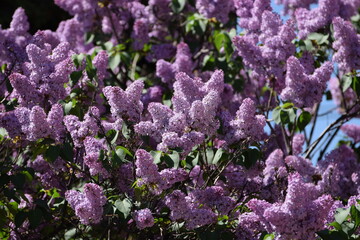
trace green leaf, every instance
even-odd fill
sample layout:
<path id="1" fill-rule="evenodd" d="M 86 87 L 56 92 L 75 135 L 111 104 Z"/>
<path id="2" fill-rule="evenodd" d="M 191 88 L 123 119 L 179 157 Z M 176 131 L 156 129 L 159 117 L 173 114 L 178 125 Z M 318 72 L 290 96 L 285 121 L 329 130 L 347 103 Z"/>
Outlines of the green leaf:
<path id="1" fill-rule="evenodd" d="M 113 48 L 113 43 L 110 41 L 107 42 L 103 44 L 103 49 L 109 51 Z"/>
<path id="2" fill-rule="evenodd" d="M 5 73 L 5 72 L 7 68 L 7 64 L 3 64 L 2 66 L 1 64 L 1 72 L 4 73 Z"/>
<path id="3" fill-rule="evenodd" d="M 18 203 L 16 202 L 9 202 L 7 205 L 7 207 L 10 213 L 13 213 L 11 214 L 16 215 L 18 211 Z M 9 197 L 7 193 L 6 192 L 7 189 L 4 190 L 5 196 Z"/>
<path id="4" fill-rule="evenodd" d="M 172 105 L 172 101 L 167 99 L 164 99 L 163 102 L 163 104 L 169 107 L 173 106 Z"/>
<path id="5" fill-rule="evenodd" d="M 125 219 L 128 217 L 131 211 L 132 204 L 131 203 L 128 199 L 123 199 L 125 200 L 119 200 L 115 201 L 114 205 L 116 209 L 120 211 L 123 215 Z"/>
<path id="6" fill-rule="evenodd" d="M 125 155 L 126 154 L 124 154 L 120 151 L 112 151 L 111 153 L 111 157 L 110 159 L 113 167 L 117 167 L 120 166 L 124 159 Z"/>
<path id="7" fill-rule="evenodd" d="M 352 88 L 357 95 L 359 98 L 360 96 L 360 81 L 358 77 L 356 76 L 354 76 L 352 82 Z"/>
<path id="8" fill-rule="evenodd" d="M 213 163 L 212 162 L 213 157 L 214 159 L 214 152 L 213 150 L 208 148 L 207 150 L 206 148 L 206 159 L 209 164 Z"/>
<path id="9" fill-rule="evenodd" d="M 77 230 L 76 228 L 73 228 L 71 229 L 66 232 L 65 232 L 64 236 L 65 240 L 69 240 L 73 238 L 74 237 L 75 237 Z"/>
<path id="10" fill-rule="evenodd" d="M 199 24 L 195 25 L 195 29 L 198 34 L 200 35 L 205 33 L 208 21 L 203 19 L 201 19 L 197 21 L 198 23 Z"/>
<path id="11" fill-rule="evenodd" d="M 109 66 L 112 71 L 114 71 L 119 65 L 121 61 L 121 56 L 119 52 L 116 52 L 114 55 L 110 56 L 109 61 Z"/>
<path id="12" fill-rule="evenodd" d="M 259 158 L 260 160 L 261 155 L 260 151 L 256 148 L 250 148 L 246 150 L 245 150 L 240 158 L 237 162 L 239 164 L 246 167 L 248 169 L 252 167 L 256 162 Z"/>
<path id="13" fill-rule="evenodd" d="M 65 143 L 61 148 L 60 154 L 59 154 L 61 158 L 62 158 L 66 161 L 72 162 L 73 160 L 73 147 L 69 144 L 71 143 L 66 142 Z"/>
<path id="14" fill-rule="evenodd" d="M 185 222 L 179 222 L 181 223 L 174 222 L 170 227 L 172 231 L 178 231 L 184 226 Z"/>
<path id="15" fill-rule="evenodd" d="M 106 133 L 106 137 L 107 135 L 108 139 L 112 139 L 110 141 L 111 144 L 115 144 L 117 139 L 118 139 L 119 133 L 120 132 L 113 129 L 110 130 Z"/>
<path id="16" fill-rule="evenodd" d="M 339 208 L 336 210 L 335 217 L 335 221 L 339 223 L 340 224 L 341 224 L 347 219 L 350 212 L 350 208 L 342 209 L 344 208 Z"/>
<path id="17" fill-rule="evenodd" d="M 70 74 L 71 85 L 73 86 L 76 85 L 79 80 L 82 76 L 82 72 L 81 70 L 79 71 L 75 71 Z"/>
<path id="18" fill-rule="evenodd" d="M 34 173 L 29 169 L 25 170 L 20 172 L 25 176 L 26 180 L 30 182 L 31 181 L 32 181 L 34 177 Z"/>
<path id="19" fill-rule="evenodd" d="M 7 217 L 7 212 L 5 206 L 0 206 L 0 229 L 6 226 L 4 225 L 8 222 Z M 16 219 L 15 222 L 16 224 Z"/>
<path id="20" fill-rule="evenodd" d="M 13 175 L 10 176 L 10 178 L 11 182 L 15 185 L 16 189 L 22 189 L 24 184 L 25 184 L 26 179 L 25 175 L 24 175 L 20 173 L 19 174 Z"/>
<path id="21" fill-rule="evenodd" d="M 82 54 L 76 54 L 72 56 L 72 61 L 73 59 L 74 65 L 77 67 L 75 68 L 79 68 L 81 66 L 82 62 L 85 57 L 85 54 L 81 53 Z"/>
<path id="22" fill-rule="evenodd" d="M 67 103 L 66 103 L 62 106 L 64 106 L 64 114 L 67 115 L 68 115 L 71 110 L 73 106 L 73 102 L 71 101 Z"/>
<path id="23" fill-rule="evenodd" d="M 279 106 L 275 108 L 272 112 L 272 118 L 276 124 L 280 124 L 281 122 L 280 114 L 281 110 L 281 109 Z"/>
<path id="24" fill-rule="evenodd" d="M 342 226 L 337 222 L 336 221 L 331 223 L 330 222 L 329 226 L 333 226 L 336 230 L 342 230 Z"/>
<path id="25" fill-rule="evenodd" d="M 316 41 L 318 45 L 325 44 L 323 43 L 328 43 L 329 34 L 326 35 L 318 33 L 311 33 L 308 35 L 308 39 Z"/>
<path id="26" fill-rule="evenodd" d="M 314 48 L 314 47 L 311 40 L 309 39 L 307 39 L 304 41 L 305 45 L 305 50 L 311 52 Z"/>
<path id="27" fill-rule="evenodd" d="M 280 112 L 280 117 L 281 123 L 285 124 L 294 123 L 296 118 L 296 113 L 294 109 L 295 108 L 289 108 L 287 109 L 282 109 Z"/>
<path id="28" fill-rule="evenodd" d="M 178 168 L 180 161 L 180 156 L 178 152 L 173 152 L 172 154 L 168 154 L 168 156 L 169 156 L 171 160 L 170 167 L 174 168 Z"/>
<path id="29" fill-rule="evenodd" d="M 93 66 L 91 57 L 92 56 L 88 55 L 86 57 L 86 65 L 85 69 L 88 77 L 90 80 L 94 79 L 96 75 L 96 68 Z"/>
<path id="30" fill-rule="evenodd" d="M 229 57 L 231 57 L 234 51 L 233 46 L 233 44 L 231 38 L 228 33 L 225 33 L 224 35 L 225 39 L 224 40 L 224 44 L 225 52 L 228 58 L 227 60 L 229 61 Z"/>
<path id="31" fill-rule="evenodd" d="M 284 103 L 281 107 L 284 109 L 287 109 L 295 107 L 294 106 L 294 104 L 290 102 L 286 102 L 288 103 Z"/>
<path id="32" fill-rule="evenodd" d="M 329 90 L 325 92 L 326 98 L 326 100 L 332 100 L 332 95 L 330 90 Z"/>
<path id="33" fill-rule="evenodd" d="M 343 93 L 344 92 L 351 86 L 353 81 L 351 76 L 347 75 L 344 75 L 341 80 L 341 85 Z"/>
<path id="34" fill-rule="evenodd" d="M 155 165 L 156 164 L 159 164 L 161 161 L 162 152 L 160 151 L 151 151 L 150 153 L 152 156 L 154 160 Z"/>
<path id="35" fill-rule="evenodd" d="M 185 27 L 186 33 L 192 32 L 190 33 L 195 34 L 201 35 L 205 33 L 208 22 L 208 20 L 201 15 L 197 13 L 195 13 L 187 18 L 186 24 Z"/>
<path id="36" fill-rule="evenodd" d="M 122 150 L 125 154 L 131 156 L 129 157 L 134 157 L 134 155 L 126 148 L 122 146 L 118 146 L 117 145 L 116 150 Z"/>
<path id="37" fill-rule="evenodd" d="M 21 227 L 24 222 L 26 219 L 28 214 L 27 213 L 23 211 L 20 211 L 16 214 L 15 219 L 15 224 L 17 228 Z"/>
<path id="38" fill-rule="evenodd" d="M 172 10 L 176 13 L 180 13 L 184 8 L 186 4 L 186 0 L 172 0 L 171 5 Z"/>
<path id="39" fill-rule="evenodd" d="M 300 130 L 300 131 L 304 130 L 308 123 L 309 124 L 310 122 L 312 117 L 310 113 L 306 111 L 303 111 L 300 115 L 298 119 L 297 125 Z"/>
<path id="40" fill-rule="evenodd" d="M 360 224 L 360 213 L 358 209 L 353 205 L 352 207 L 351 205 L 350 212 L 350 213 L 352 221 L 354 221 L 355 225 L 355 227 L 358 227 Z"/>
<path id="41" fill-rule="evenodd" d="M 214 44 L 218 52 L 219 50 L 220 52 L 221 47 L 222 49 L 223 43 L 225 39 L 224 33 L 219 33 L 215 36 L 214 40 Z"/>
<path id="42" fill-rule="evenodd" d="M 85 44 L 89 44 L 92 43 L 95 37 L 95 34 L 90 32 L 87 32 L 85 35 Z"/>
<path id="43" fill-rule="evenodd" d="M 280 113 L 280 119 L 282 124 L 286 124 L 290 123 L 290 118 L 287 111 L 281 110 Z"/>
<path id="44" fill-rule="evenodd" d="M 263 239 L 264 240 L 272 240 L 276 237 L 275 236 L 272 232 L 271 234 L 266 234 Z"/>
<path id="45" fill-rule="evenodd" d="M 348 240 L 348 235 L 341 231 L 338 232 L 336 231 L 330 231 L 327 229 L 317 232 L 317 234 L 322 238 L 320 239 L 327 240 Z"/>
<path id="46" fill-rule="evenodd" d="M 195 166 L 198 164 L 200 156 L 200 155 L 199 151 L 196 155 L 196 156 L 192 161 L 192 165 Z"/>
<path id="47" fill-rule="evenodd" d="M 44 155 L 45 159 L 51 162 L 53 162 L 59 157 L 60 153 L 60 147 L 58 146 L 51 146 L 45 151 Z"/>
<path id="48" fill-rule="evenodd" d="M 131 134 L 131 129 L 129 129 L 125 123 L 122 124 L 122 128 L 121 132 L 122 130 L 122 136 L 123 134 L 124 138 L 128 140 L 129 138 L 130 140 Z"/>
<path id="49" fill-rule="evenodd" d="M 212 160 L 212 164 L 217 165 L 221 158 L 222 158 L 224 151 L 224 150 L 220 148 L 220 149 L 217 150 Z"/>
<path id="50" fill-rule="evenodd" d="M 38 208 L 34 208 L 36 209 L 29 211 L 28 218 L 30 223 L 30 227 L 33 229 L 37 228 L 40 225 L 43 215 L 42 211 Z"/>

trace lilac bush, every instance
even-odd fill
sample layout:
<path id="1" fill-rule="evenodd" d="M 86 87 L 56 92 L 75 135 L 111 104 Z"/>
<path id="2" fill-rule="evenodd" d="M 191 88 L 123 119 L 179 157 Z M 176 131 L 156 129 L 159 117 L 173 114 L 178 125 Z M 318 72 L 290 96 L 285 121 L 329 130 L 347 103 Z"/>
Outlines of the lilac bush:
<path id="1" fill-rule="evenodd" d="M 9 27 L 0 27 L 0 239 L 180 239 L 303 240 L 358 239 L 360 231 L 360 126 L 347 122 L 360 116 L 359 35 L 360 27 L 359 0 L 277 0 L 284 10 L 281 15 L 273 10 L 271 0 L 70 0 L 54 0 L 55 4 L 69 13 L 71 18 L 60 22 L 56 31 L 40 30 L 31 35 L 25 9 L 17 8 Z M 339 114 L 319 136 L 314 133 L 325 96 L 333 101 Z M 334 149 L 329 148 L 334 139 L 342 136 Z"/>

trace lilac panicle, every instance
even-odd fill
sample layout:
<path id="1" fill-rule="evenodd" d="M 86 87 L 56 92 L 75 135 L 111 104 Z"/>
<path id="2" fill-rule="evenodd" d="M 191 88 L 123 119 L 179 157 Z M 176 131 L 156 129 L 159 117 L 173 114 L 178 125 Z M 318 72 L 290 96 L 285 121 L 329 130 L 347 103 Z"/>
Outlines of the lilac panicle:
<path id="1" fill-rule="evenodd" d="M 154 217 L 153 217 L 151 212 L 150 209 L 146 208 L 146 209 L 137 210 L 133 213 L 133 217 L 136 223 L 137 227 L 137 228 L 142 229 L 149 227 L 152 227 L 154 224 Z"/>
<path id="2" fill-rule="evenodd" d="M 311 75 L 307 75 L 304 68 L 301 64 L 297 58 L 292 56 L 287 60 L 286 87 L 281 93 L 281 98 L 286 101 L 290 101 L 294 103 L 298 107 L 312 107 L 316 103 L 321 101 L 323 91 L 326 89 L 326 84 L 330 77 L 333 70 L 333 66 L 330 62 L 326 62 Z"/>
<path id="3" fill-rule="evenodd" d="M 107 71 L 108 61 L 109 61 L 107 52 L 103 50 L 104 51 L 101 51 L 95 56 L 93 60 L 93 64 L 97 71 L 98 80 L 101 82 L 105 79 L 107 75 Z M 102 88 L 102 86 L 99 86 L 99 88 Z"/>
<path id="4" fill-rule="evenodd" d="M 74 15 L 82 13 L 87 13 L 94 11 L 96 8 L 96 1 L 92 0 L 87 1 L 79 0 L 54 0 L 55 4 L 62 8 L 68 12 L 72 15 Z"/>
<path id="5" fill-rule="evenodd" d="M 360 127 L 359 125 L 351 124 L 346 124 L 342 126 L 341 127 L 340 129 L 349 137 L 353 139 L 354 143 L 356 143 L 360 142 Z"/>
<path id="6" fill-rule="evenodd" d="M 136 175 L 142 180 L 138 180 L 138 185 L 141 186 L 144 184 L 156 184 L 160 181 L 160 177 L 157 166 L 154 162 L 154 160 L 150 153 L 142 149 L 140 149 L 136 151 L 136 159 L 135 163 L 136 167 Z"/>
<path id="7" fill-rule="evenodd" d="M 43 138 L 48 136 L 50 134 L 50 130 L 48 122 L 46 120 L 46 114 L 42 108 L 38 106 L 34 106 L 31 110 L 29 117 L 30 124 L 29 125 L 27 131 L 28 129 L 28 140 L 33 141 L 37 139 Z"/>
<path id="8" fill-rule="evenodd" d="M 280 239 L 289 240 L 297 240 L 306 239 L 313 240 L 317 239 L 316 231 L 323 229 L 324 225 L 327 220 L 329 208 L 332 206 L 334 201 L 330 195 L 320 195 L 319 191 L 316 186 L 310 183 L 304 183 L 300 174 L 296 173 L 288 176 L 288 188 L 285 201 L 271 204 L 266 202 L 266 201 L 254 199 L 250 200 L 247 205 L 255 214 L 259 216 L 260 220 L 266 227 L 268 232 L 276 232 L 276 236 Z"/>
<path id="9" fill-rule="evenodd" d="M 46 106 L 54 104 L 59 100 L 65 98 L 67 94 L 64 84 L 68 82 L 70 73 L 75 70 L 70 57 L 70 45 L 66 42 L 62 42 L 53 49 L 51 45 L 46 43 L 41 48 L 34 44 L 28 44 L 26 47 L 26 52 L 30 61 L 25 63 L 23 66 L 23 74 L 13 73 L 10 77 L 10 81 L 16 92 L 11 94 L 15 97 L 19 97 L 19 102 L 22 106 L 31 107 L 37 104 L 44 106 L 44 101 Z"/>
<path id="10" fill-rule="evenodd" d="M 152 13 L 150 16 L 151 21 L 153 22 L 160 21 L 165 21 L 165 22 L 169 20 L 171 16 L 170 0 L 149 0 L 149 8 L 150 8 Z"/>
<path id="11" fill-rule="evenodd" d="M 116 119 L 120 118 L 126 120 L 134 122 L 138 122 L 140 120 L 140 116 L 143 110 L 143 104 L 141 101 L 141 94 L 144 87 L 143 81 L 137 80 L 132 83 L 125 91 L 118 87 L 106 86 L 103 90 L 104 95 L 108 101 L 111 108 L 111 113 Z"/>
<path id="12" fill-rule="evenodd" d="M 254 101 L 249 98 L 243 99 L 243 101 L 239 109 L 236 113 L 235 119 L 230 122 L 230 126 L 233 128 L 233 132 L 229 133 L 227 137 L 229 142 L 230 143 L 235 142 L 240 140 L 244 140 L 248 138 L 251 141 L 257 141 L 263 138 L 264 130 L 265 124 L 266 126 L 266 121 L 265 116 L 261 115 L 256 115 L 256 107 Z"/>
<path id="13" fill-rule="evenodd" d="M 239 17 L 239 25 L 240 27 L 250 31 L 258 31 L 260 28 L 262 15 L 265 10 L 271 10 L 270 1 L 271 0 L 234 0 L 234 4 L 236 9 L 237 16 Z"/>
<path id="14" fill-rule="evenodd" d="M 100 174 L 104 177 L 108 177 L 109 173 L 105 170 L 99 158 L 100 157 L 100 153 L 101 149 L 106 151 L 106 147 L 103 141 L 97 139 L 91 136 L 87 136 L 84 140 L 84 145 L 86 154 L 84 157 L 84 162 L 87 166 L 89 169 L 91 175 L 93 176 L 99 174 Z"/>
<path id="15" fill-rule="evenodd" d="M 64 127 L 62 123 L 63 117 L 63 113 L 62 106 L 58 104 L 54 104 L 51 109 L 47 116 L 43 108 L 36 106 L 32 107 L 31 109 L 23 107 L 18 107 L 13 111 L 6 113 L 0 114 L 0 125 L 5 128 L 8 132 L 11 138 L 20 137 L 24 140 L 35 141 L 41 138 L 51 138 L 58 142 L 60 142 L 64 136 Z"/>
<path id="16" fill-rule="evenodd" d="M 358 184 L 354 174 L 357 174 L 359 171 L 359 165 L 357 161 L 357 157 L 352 149 L 345 145 L 341 145 L 341 146 L 333 150 L 324 157 L 326 158 L 318 162 L 318 168 L 321 175 L 322 180 L 318 183 L 323 192 L 329 193 L 335 197 L 349 198 L 348 197 L 357 193 Z"/>
<path id="17" fill-rule="evenodd" d="M 262 53 L 260 47 L 256 45 L 256 41 L 254 41 L 253 37 L 248 35 L 244 35 L 246 36 L 235 36 L 233 39 L 234 44 L 236 47 L 238 51 L 239 56 L 243 57 L 243 60 L 245 64 L 246 65 L 252 69 L 257 69 L 264 65 L 265 61 L 262 57 Z"/>
<path id="18" fill-rule="evenodd" d="M 295 16 L 299 31 L 299 36 L 302 40 L 310 33 L 315 32 L 330 23 L 333 17 L 337 16 L 340 8 L 338 0 L 319 0 L 318 7 L 314 9 L 310 10 L 304 8 L 300 8 L 295 11 Z"/>
<path id="19" fill-rule="evenodd" d="M 174 221 L 182 219 L 186 219 L 189 208 L 186 201 L 186 196 L 182 191 L 178 190 L 174 190 L 172 193 L 165 196 L 165 204 L 169 207 L 171 211 L 170 215 L 170 219 Z"/>
<path id="20" fill-rule="evenodd" d="M 28 32 L 30 27 L 29 22 L 28 24 L 28 19 L 23 8 L 22 9 L 21 7 L 16 9 L 13 15 L 12 20 L 10 24 L 10 28 L 14 33 L 18 35 L 22 35 Z"/>
<path id="21" fill-rule="evenodd" d="M 262 232 L 266 231 L 265 227 L 264 227 L 259 218 L 259 216 L 252 212 L 248 212 L 241 214 L 239 217 L 239 224 L 236 233 L 237 239 L 242 240 L 253 240 L 258 239 L 259 236 L 257 236 L 256 232 Z"/>
<path id="22" fill-rule="evenodd" d="M 54 104 L 48 114 L 47 118 L 47 122 L 48 122 L 52 138 L 59 142 L 64 138 L 65 132 L 65 127 L 63 124 L 63 119 L 64 115 L 63 108 L 60 104 Z"/>
<path id="23" fill-rule="evenodd" d="M 84 27 L 84 22 L 79 22 L 77 18 L 73 17 L 75 18 L 70 19 L 60 22 L 60 23 L 56 31 L 56 32 L 59 37 L 61 41 L 69 43 L 72 49 L 77 52 L 85 52 L 89 50 L 92 46 L 92 44 L 86 44 L 85 45 L 83 35 L 84 37 L 85 31 Z"/>
<path id="24" fill-rule="evenodd" d="M 305 144 L 305 138 L 303 134 L 296 134 L 293 136 L 292 143 L 292 147 L 293 155 L 298 155 L 302 153 L 304 142 Z"/>
<path id="25" fill-rule="evenodd" d="M 94 118 L 99 118 L 99 113 L 96 107 L 91 107 L 87 113 L 85 114 L 84 119 L 83 121 L 80 121 L 78 117 L 73 115 L 68 115 L 64 117 L 64 126 L 65 124 L 67 130 L 69 131 L 75 146 L 76 147 L 82 147 L 83 145 L 83 140 L 84 140 L 86 136 L 95 136 L 97 133 L 99 128 L 97 123 L 97 119 Z"/>
<path id="26" fill-rule="evenodd" d="M 193 67 L 192 59 L 192 55 L 189 47 L 186 43 L 182 42 L 177 45 L 177 50 L 175 58 L 175 61 L 172 66 L 175 73 L 180 72 L 184 72 L 190 75 Z"/>
<path id="27" fill-rule="evenodd" d="M 134 49 L 137 50 L 141 50 L 144 46 L 149 40 L 149 34 L 148 36 L 149 28 L 149 23 L 147 19 L 145 18 L 140 18 L 135 21 L 133 31 L 131 35 L 132 39 L 134 39 L 133 46 Z"/>
<path id="28" fill-rule="evenodd" d="M 266 166 L 263 171 L 264 177 L 264 185 L 268 185 L 275 181 L 276 178 L 282 178 L 286 176 L 287 176 L 287 172 L 284 159 L 284 155 L 281 149 L 276 149 L 269 155 L 265 162 Z"/>
<path id="29" fill-rule="evenodd" d="M 225 23 L 227 22 L 229 18 L 228 15 L 231 10 L 232 10 L 233 6 L 233 1 L 231 0 L 214 1 L 212 0 L 197 0 L 196 3 L 196 7 L 200 14 L 201 14 L 207 18 L 213 18 L 213 17 L 219 20 L 220 22 Z M 221 9 L 221 11 L 218 10 Z"/>
<path id="30" fill-rule="evenodd" d="M 16 111 L 12 111 L 8 112 L 0 113 L 0 126 L 1 128 L 5 128 L 10 138 L 16 138 L 14 137 L 19 136 L 23 135 L 21 128 L 22 126 L 15 112 Z"/>
<path id="31" fill-rule="evenodd" d="M 177 50 L 174 63 L 171 63 L 166 61 L 162 59 L 158 60 L 156 64 L 156 76 L 160 77 L 162 81 L 163 82 L 168 84 L 171 86 L 173 83 L 175 78 L 175 74 L 179 72 L 183 72 L 187 74 L 191 74 L 193 66 L 192 57 L 192 55 L 188 46 L 186 43 L 181 42 L 177 46 Z"/>
<path id="32" fill-rule="evenodd" d="M 194 79 L 190 77 L 190 76 L 183 72 L 180 72 L 175 75 L 176 81 L 173 86 L 174 88 L 174 96 L 185 99 L 190 104 L 196 100 L 201 100 L 204 95 L 204 94 L 201 90 L 202 85 L 203 87 L 203 82 L 198 79 Z"/>
<path id="33" fill-rule="evenodd" d="M 30 83 L 30 82 L 29 78 L 21 74 L 17 73 L 12 73 L 9 77 L 10 82 L 13 87 L 15 90 L 18 97 L 18 102 L 24 106 L 30 107 L 33 106 L 41 101 L 42 99 L 41 93 L 37 90 L 34 84 Z"/>
<path id="34" fill-rule="evenodd" d="M 299 173 L 305 180 L 310 181 L 312 180 L 312 176 L 316 174 L 316 170 L 314 166 L 312 164 L 310 159 L 306 159 L 302 157 L 298 156 L 290 155 L 285 158 L 285 162 L 289 168 L 293 169 Z"/>
<path id="35" fill-rule="evenodd" d="M 353 107 L 355 103 L 356 104 L 357 95 L 351 87 L 349 87 L 346 91 L 342 91 L 340 83 L 338 78 L 331 78 L 329 82 L 329 86 L 332 97 L 332 99 L 337 106 L 339 107 L 338 110 L 341 114 L 345 112 L 345 105 L 347 109 L 354 107 L 352 108 L 351 112 L 355 112 L 359 110 L 358 106 Z"/>
<path id="36" fill-rule="evenodd" d="M 311 4 L 318 2 L 315 0 L 276 0 L 276 3 L 284 5 L 283 13 L 286 15 L 287 14 L 293 15 L 296 9 L 301 8 L 309 9 Z"/>
<path id="37" fill-rule="evenodd" d="M 163 59 L 169 59 L 173 57 L 176 53 L 176 47 L 169 43 L 164 43 L 160 44 L 155 44 L 151 46 L 151 53 L 145 57 L 149 61 L 151 61 Z M 168 0 L 164 0 L 166 1 Z"/>
<path id="38" fill-rule="evenodd" d="M 333 44 L 333 48 L 337 51 L 333 56 L 333 60 L 338 63 L 341 70 L 345 72 L 349 72 L 359 68 L 360 54 L 360 38 L 357 34 L 351 23 L 339 17 L 333 19 L 334 32 L 334 36 L 335 40 Z"/>
<path id="39" fill-rule="evenodd" d="M 76 215 L 79 217 L 82 223 L 87 225 L 100 223 L 103 213 L 103 207 L 107 200 L 102 191 L 101 187 L 93 183 L 89 183 L 84 185 L 84 189 L 83 193 L 74 190 L 70 190 L 66 191 L 65 196 L 66 199 L 74 210 Z"/>
<path id="40" fill-rule="evenodd" d="M 145 109 L 147 105 L 148 106 L 149 103 L 154 102 L 160 102 L 162 101 L 162 97 L 164 92 L 164 89 L 160 86 L 154 86 L 149 88 L 148 88 L 146 93 L 142 95 L 141 100 L 143 102 Z"/>
<path id="41" fill-rule="evenodd" d="M 165 197 L 165 204 L 171 209 L 170 218 L 175 221 L 178 220 L 185 220 L 186 224 L 185 225 L 187 229 L 193 229 L 215 222 L 217 215 L 207 206 L 200 206 L 201 202 L 198 201 L 196 195 L 190 194 L 187 196 L 179 190 L 175 190 L 170 194 Z M 203 193 L 200 189 L 201 193 Z"/>
<path id="42" fill-rule="evenodd" d="M 188 176 L 188 174 L 184 169 L 178 168 L 180 169 L 173 168 L 169 168 L 163 170 L 159 172 L 161 178 L 160 187 L 161 189 L 165 190 L 171 188 L 176 182 L 180 182 L 186 180 Z"/>
<path id="43" fill-rule="evenodd" d="M 58 175 L 54 165 L 58 162 L 55 161 L 53 164 L 51 164 L 44 160 L 43 156 L 42 155 L 38 155 L 34 161 L 29 161 L 28 163 L 28 167 L 30 167 L 34 169 L 41 182 L 45 188 L 46 189 L 58 188 L 59 190 L 63 191 L 64 189 L 64 185 L 61 178 Z"/>
<path id="44" fill-rule="evenodd" d="M 238 36 L 234 37 L 233 41 L 238 51 L 238 55 L 242 57 L 245 65 L 253 71 L 252 75 L 260 77 L 260 76 L 268 78 L 275 79 L 275 89 L 280 90 L 284 88 L 284 75 L 285 67 L 284 62 L 295 53 L 295 46 L 292 42 L 296 37 L 294 24 L 293 20 L 288 20 L 284 25 L 282 22 L 279 15 L 270 11 L 266 10 L 262 14 L 262 24 L 257 34 L 248 33 L 243 36 Z"/>
<path id="45" fill-rule="evenodd" d="M 210 79 L 205 84 L 198 78 L 191 78 L 186 73 L 182 72 L 176 74 L 176 81 L 173 86 L 174 90 L 174 94 L 172 100 L 173 110 L 167 106 L 160 103 L 153 102 L 149 104 L 147 109 L 151 116 L 152 121 L 143 121 L 135 125 L 135 132 L 143 135 L 152 137 L 158 144 L 157 149 L 166 152 L 170 149 L 179 147 L 184 151 L 181 155 L 185 156 L 191 151 L 193 147 L 202 142 L 206 136 L 213 136 L 216 132 L 219 126 L 219 122 L 216 118 L 217 111 L 221 102 L 220 96 L 224 88 L 224 77 L 222 71 L 218 70 L 212 74 Z"/>

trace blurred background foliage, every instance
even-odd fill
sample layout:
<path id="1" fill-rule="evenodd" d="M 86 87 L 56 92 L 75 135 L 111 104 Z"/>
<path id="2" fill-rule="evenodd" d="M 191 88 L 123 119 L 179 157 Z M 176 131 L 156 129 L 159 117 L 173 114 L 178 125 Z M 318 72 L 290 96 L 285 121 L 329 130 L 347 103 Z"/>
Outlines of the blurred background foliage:
<path id="1" fill-rule="evenodd" d="M 24 8 L 27 15 L 29 19 L 30 25 L 30 33 L 33 34 L 38 30 L 42 30 L 49 29 L 55 31 L 60 21 L 70 18 L 69 14 L 54 4 L 54 0 L 1 0 L 0 15 L 0 23 L 3 29 L 8 28 L 12 18 L 14 11 L 19 7 Z"/>

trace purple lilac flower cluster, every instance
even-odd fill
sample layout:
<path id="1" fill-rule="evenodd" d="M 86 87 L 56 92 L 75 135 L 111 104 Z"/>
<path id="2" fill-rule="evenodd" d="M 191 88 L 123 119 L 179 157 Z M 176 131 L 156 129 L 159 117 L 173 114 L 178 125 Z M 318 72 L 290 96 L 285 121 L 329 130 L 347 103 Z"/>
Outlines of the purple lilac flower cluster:
<path id="1" fill-rule="evenodd" d="M 156 0 L 145 1 L 131 0 L 54 0 L 55 4 L 68 12 L 72 18 L 61 22 L 56 31 L 40 30 L 31 35 L 25 9 L 17 8 L 8 29 L 0 28 L 0 156 L 0 175 L 2 187 L 0 215 L 6 216 L 0 220 L 10 239 L 39 239 L 39 233 L 46 238 L 62 238 L 75 232 L 73 238 L 97 238 L 106 234 L 110 238 L 163 239 L 192 238 L 201 232 L 240 239 L 258 239 L 265 234 L 273 234 L 275 239 L 289 240 L 318 239 L 317 233 L 323 229 L 336 230 L 329 227 L 338 208 L 357 204 L 360 197 L 359 125 L 343 123 L 359 115 L 359 55 L 358 16 L 359 0 L 278 0 L 290 18 L 286 21 L 272 9 L 270 0 L 206 0 L 184 1 Z M 342 115 L 317 138 L 313 135 L 320 104 L 328 88 Z M 339 130 L 347 136 L 335 149 L 327 149 Z M 319 163 L 313 165 L 315 151 L 319 151 Z M 238 24 L 242 34 L 237 34 Z M 325 144 L 318 144 L 326 137 Z"/>
<path id="2" fill-rule="evenodd" d="M 69 203 L 72 209 L 74 209 L 75 213 L 80 219 L 83 224 L 98 223 L 102 220 L 103 208 L 106 202 L 106 198 L 103 194 L 102 188 L 97 185 L 92 183 L 89 183 L 84 185 L 83 193 L 74 190 L 70 190 L 65 193 L 65 198 Z"/>

